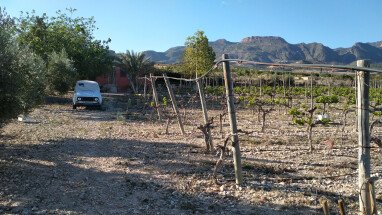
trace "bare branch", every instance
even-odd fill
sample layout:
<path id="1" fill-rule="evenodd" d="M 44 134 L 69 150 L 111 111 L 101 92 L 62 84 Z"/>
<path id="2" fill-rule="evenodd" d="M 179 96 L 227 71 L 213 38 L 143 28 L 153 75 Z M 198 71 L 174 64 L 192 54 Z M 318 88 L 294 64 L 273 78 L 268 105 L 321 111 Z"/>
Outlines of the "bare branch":
<path id="1" fill-rule="evenodd" d="M 217 145 L 217 149 L 221 150 L 220 151 L 220 155 L 219 159 L 216 163 L 213 174 L 213 179 L 215 183 L 215 184 L 220 185 L 226 184 L 224 182 L 220 182 L 217 178 L 217 172 L 218 170 L 222 165 L 224 161 L 226 149 L 226 147 L 231 136 L 232 135 L 228 135 L 224 141 L 224 142 L 223 146 L 219 145 Z"/>

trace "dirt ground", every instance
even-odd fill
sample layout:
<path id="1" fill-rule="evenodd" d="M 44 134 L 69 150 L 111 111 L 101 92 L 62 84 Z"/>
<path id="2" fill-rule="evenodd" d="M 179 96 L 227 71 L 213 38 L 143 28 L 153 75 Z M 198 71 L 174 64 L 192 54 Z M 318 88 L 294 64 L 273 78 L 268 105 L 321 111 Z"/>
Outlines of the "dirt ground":
<path id="1" fill-rule="evenodd" d="M 181 135 L 175 117 L 170 121 L 169 134 L 165 134 L 165 122 L 158 121 L 154 112 L 149 108 L 143 110 L 141 105 L 123 103 L 125 96 L 107 96 L 104 111 L 83 109 L 72 110 L 69 97 L 51 99 L 44 105 L 34 110 L 30 115 L 32 122 L 26 123 L 14 121 L 2 128 L 0 138 L 0 214 L 322 214 L 320 199 L 328 199 L 332 214 L 340 214 L 336 205 L 338 199 L 343 199 L 348 214 L 357 214 L 358 208 L 357 163 L 357 134 L 354 130 L 354 114 L 350 115 L 343 139 L 339 125 L 319 126 L 312 130 L 316 149 L 313 153 L 309 153 L 305 128 L 291 125 L 290 116 L 286 115 L 284 110 L 274 111 L 269 115 L 265 132 L 261 132 L 260 124 L 250 110 L 239 109 L 237 115 L 239 128 L 249 133 L 240 135 L 244 182 L 242 187 L 235 186 L 233 166 L 231 155 L 227 156 L 218 176 L 225 185 L 217 185 L 211 178 L 216 162 L 220 156 L 216 153 L 206 153 L 202 133 L 195 127 L 202 123 L 202 114 L 199 108 L 191 106 L 181 110 L 185 123 L 186 136 Z M 222 145 L 222 137 L 229 133 L 228 117 L 223 124 L 223 134 L 221 134 L 217 122 L 212 132 L 215 145 Z M 382 173 L 381 149 L 372 148 L 372 173 Z M 377 180 L 376 189 L 378 209 L 382 212 L 382 182 Z M 211 116 L 216 117 L 222 111 L 218 109 L 208 111 Z M 340 123 L 341 116 L 337 113 L 332 115 L 334 122 Z M 335 144 L 332 150 L 327 145 L 331 140 Z M 169 115 L 173 111 L 168 107 L 166 111 Z M 382 128 L 377 128 L 377 133 L 382 132 Z"/>

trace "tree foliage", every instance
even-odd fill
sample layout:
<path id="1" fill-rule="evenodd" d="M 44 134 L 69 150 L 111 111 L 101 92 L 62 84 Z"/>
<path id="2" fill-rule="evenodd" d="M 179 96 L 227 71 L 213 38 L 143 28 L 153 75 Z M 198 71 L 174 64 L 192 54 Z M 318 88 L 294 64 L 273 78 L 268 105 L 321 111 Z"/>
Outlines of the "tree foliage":
<path id="1" fill-rule="evenodd" d="M 72 61 L 68 57 L 66 52 L 64 49 L 58 53 L 54 52 L 49 56 L 47 68 L 47 88 L 49 93 L 56 93 L 63 94 L 67 92 L 70 88 L 74 86 L 76 80 L 77 74 Z"/>
<path id="2" fill-rule="evenodd" d="M 5 29 L 7 29 L 9 31 L 15 28 L 15 19 L 8 15 L 5 9 L 5 8 L 0 7 L 0 28 Z"/>
<path id="3" fill-rule="evenodd" d="M 208 38 L 205 36 L 203 31 L 198 31 L 192 36 L 188 37 L 185 44 L 186 46 L 183 56 L 182 63 L 183 67 L 183 71 L 186 75 L 193 76 L 198 76 L 202 75 L 206 72 L 213 66 L 215 58 L 215 54 L 212 48 L 208 43 Z"/>
<path id="4" fill-rule="evenodd" d="M 26 113 L 32 108 L 41 103 L 44 97 L 45 85 L 45 66 L 43 61 L 40 57 L 24 47 L 19 47 L 10 31 L 5 28 L 0 28 L 0 126 L 5 122 L 21 113 Z"/>
<path id="5" fill-rule="evenodd" d="M 49 18 L 45 13 L 41 16 L 36 16 L 34 12 L 28 13 L 22 13 L 19 19 L 12 18 L 6 13 L 5 9 L 0 8 L 0 126 L 10 119 L 22 113 L 26 114 L 34 107 L 40 104 L 43 100 L 47 89 L 51 91 L 62 93 L 67 92 L 74 84 L 75 78 L 88 79 L 94 79 L 97 75 L 110 71 L 113 58 L 109 53 L 107 45 L 111 40 L 103 41 L 95 40 L 92 35 L 95 28 L 95 23 L 93 18 L 72 18 L 73 9 L 69 10 L 71 17 L 60 11 L 57 12 L 57 16 Z"/>
<path id="6" fill-rule="evenodd" d="M 73 60 L 74 67 L 78 72 L 78 79 L 95 79 L 98 75 L 103 74 L 111 70 L 112 61 L 113 59 L 109 52 L 108 44 L 110 39 L 104 41 L 96 40 L 92 34 L 96 28 L 94 18 L 86 18 L 80 17 L 72 18 L 75 9 L 68 9 L 70 16 L 60 11 L 53 17 L 49 17 L 45 14 L 38 16 L 33 12 L 22 13 L 18 21 L 18 30 L 19 34 L 18 39 L 21 45 L 27 46 L 44 59 L 45 63 L 48 64 L 50 54 L 54 52 L 58 53 L 65 49 L 69 59 Z"/>
<path id="7" fill-rule="evenodd" d="M 146 58 L 144 53 L 140 52 L 136 52 L 127 50 L 126 53 L 120 55 L 121 61 L 121 65 L 122 69 L 126 71 L 128 77 L 133 91 L 136 92 L 137 80 L 138 77 L 143 75 L 149 73 L 154 70 L 153 63 L 149 61 L 150 60 Z"/>

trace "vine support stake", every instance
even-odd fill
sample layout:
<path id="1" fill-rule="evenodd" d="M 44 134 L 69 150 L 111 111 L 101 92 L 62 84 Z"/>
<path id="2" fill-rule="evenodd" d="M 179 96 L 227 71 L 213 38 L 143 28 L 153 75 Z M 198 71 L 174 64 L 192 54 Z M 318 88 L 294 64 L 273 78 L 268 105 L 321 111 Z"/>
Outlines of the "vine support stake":
<path id="1" fill-rule="evenodd" d="M 157 112 L 159 120 L 160 121 L 162 121 L 162 113 L 159 102 L 155 84 L 155 76 L 154 78 L 152 74 L 150 74 L 151 84 L 153 92 L 153 95 L 154 99 Z"/>
<path id="2" fill-rule="evenodd" d="M 375 186 L 374 181 L 375 179 L 370 178 L 368 183 L 370 194 L 371 202 L 370 207 L 372 212 L 370 213 L 373 214 L 379 214 L 377 210 L 377 204 L 375 192 Z"/>
<path id="3" fill-rule="evenodd" d="M 204 91 L 202 81 L 201 79 L 197 79 L 197 85 L 199 92 L 201 104 L 202 110 L 203 112 L 204 122 L 206 125 L 209 121 L 208 115 L 207 108 Z M 211 132 L 210 128 L 207 128 L 208 136 L 207 151 L 209 151 L 213 149 L 213 146 Z"/>
<path id="4" fill-rule="evenodd" d="M 329 206 L 328 205 L 328 201 L 325 199 L 321 201 L 321 204 L 323 209 L 324 215 L 330 215 Z"/>
<path id="5" fill-rule="evenodd" d="M 178 120 L 178 122 L 182 135 L 185 135 L 185 133 L 181 117 L 179 113 L 175 97 L 172 89 L 171 84 L 166 74 L 163 74 L 164 79 L 166 84 L 171 101 L 172 101 L 173 109 Z"/>
<path id="6" fill-rule="evenodd" d="M 357 77 L 357 99 L 358 137 L 358 186 L 360 191 L 359 198 L 360 214 L 369 215 L 371 214 L 370 199 L 370 193 L 368 184 L 368 180 L 370 177 L 370 142 L 369 119 L 369 94 L 370 76 L 370 72 L 366 71 L 356 71 Z M 357 67 L 370 67 L 370 62 L 366 60 L 357 60 Z"/>
<path id="7" fill-rule="evenodd" d="M 340 215 L 346 215 L 345 207 L 344 203 L 342 199 L 339 199 L 338 202 L 339 212 L 340 210 Z"/>
<path id="8" fill-rule="evenodd" d="M 357 91 L 357 81 L 358 83 L 357 76 L 357 72 L 355 72 L 354 83 L 354 89 L 355 97 L 356 107 L 358 107 Z M 355 131 L 358 132 L 358 117 L 356 117 L 355 124 Z M 356 112 L 356 116 L 358 114 L 357 110 Z"/>
<path id="9" fill-rule="evenodd" d="M 144 98 L 146 101 L 147 91 L 146 93 L 147 89 L 147 77 L 145 74 L 144 81 Z"/>
<path id="10" fill-rule="evenodd" d="M 235 173 L 236 184 L 240 186 L 242 184 L 243 178 L 242 174 L 241 155 L 238 136 L 237 126 L 237 122 L 234 103 L 233 84 L 230 70 L 229 63 L 228 61 L 223 61 L 224 80 L 226 92 L 227 105 L 229 117 L 231 134 L 231 138 L 233 146 L 232 148 L 233 154 L 234 165 Z M 222 58 L 223 60 L 228 59 L 228 55 L 223 53 Z"/>
<path id="11" fill-rule="evenodd" d="M 311 92 L 310 99 L 310 109 L 313 109 L 313 103 L 314 105 L 313 100 L 313 75 L 311 72 L 310 79 L 310 94 Z"/>

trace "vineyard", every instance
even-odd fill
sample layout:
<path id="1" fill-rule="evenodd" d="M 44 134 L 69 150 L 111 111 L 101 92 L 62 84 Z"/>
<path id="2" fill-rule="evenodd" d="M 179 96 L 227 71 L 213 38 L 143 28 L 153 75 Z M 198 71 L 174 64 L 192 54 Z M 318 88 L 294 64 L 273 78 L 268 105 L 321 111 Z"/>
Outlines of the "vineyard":
<path id="1" fill-rule="evenodd" d="M 217 176 L 219 169 L 224 161 L 227 145 L 230 139 L 232 145 L 231 149 L 233 160 L 236 186 L 240 187 L 243 183 L 241 152 L 239 144 L 239 132 L 249 136 L 256 132 L 238 129 L 236 114 L 236 109 L 245 108 L 251 109 L 253 115 L 257 112 L 257 121 L 261 126 L 261 133 L 265 133 L 266 123 L 266 116 L 277 109 L 279 114 L 283 110 L 291 116 L 292 125 L 305 127 L 310 153 L 314 152 L 313 129 L 319 125 L 328 127 L 332 125 L 341 125 L 340 140 L 342 145 L 346 142 L 345 137 L 348 114 L 354 109 L 356 120 L 354 124 L 355 130 L 358 134 L 358 163 L 359 210 L 363 214 L 377 214 L 377 207 L 376 188 L 375 183 L 379 178 L 379 172 L 371 172 L 370 150 L 374 148 L 382 147 L 382 141 L 378 135 L 372 134 L 374 128 L 382 122 L 379 118 L 374 120 L 374 116 L 380 116 L 380 90 L 378 90 L 378 76 L 374 76 L 374 89 L 370 90 L 370 72 L 382 72 L 378 70 L 364 68 L 370 66 L 369 61 L 357 61 L 358 68 L 342 66 L 318 65 L 291 65 L 245 61 L 243 62 L 263 65 L 274 66 L 300 67 L 308 69 L 320 68 L 319 75 L 323 69 L 331 68 L 331 72 L 343 70 L 356 71 L 354 80 L 347 74 L 347 82 L 351 82 L 349 87 L 343 81 L 333 82 L 333 74 L 325 74 L 330 80 L 326 80 L 327 86 L 316 84 L 313 88 L 313 72 L 309 71 L 311 77 L 302 77 L 304 88 L 298 87 L 291 87 L 291 78 L 288 74 L 288 88 L 282 71 L 281 76 L 275 72 L 270 79 L 265 81 L 265 88 L 263 84 L 263 78 L 258 74 L 259 86 L 255 87 L 252 83 L 248 86 L 248 79 L 244 81 L 244 86 L 234 87 L 229 62 L 232 61 L 242 64 L 243 60 L 227 59 L 227 55 L 223 55 L 221 60 L 215 66 L 223 61 L 224 81 L 224 86 L 207 86 L 210 81 L 206 77 L 206 89 L 208 94 L 215 96 L 216 100 L 223 96 L 225 91 L 226 108 L 224 104 L 224 98 L 219 107 L 227 111 L 219 114 L 221 141 L 226 136 L 223 144 L 216 147 L 220 152 L 220 157 L 216 164 L 212 177 L 217 185 L 222 185 Z M 213 148 L 211 130 L 214 118 L 209 118 L 201 79 L 212 71 L 212 69 L 201 77 L 183 81 L 196 82 L 205 124 L 196 127 L 203 133 L 207 153 Z M 163 75 L 178 123 L 182 134 L 185 134 L 182 118 L 179 114 L 177 102 L 168 77 Z M 162 113 L 155 85 L 156 79 L 162 77 L 154 77 L 151 74 L 150 79 L 153 92 L 154 101 L 151 106 L 156 108 L 160 121 Z M 340 141 L 326 135 L 320 142 L 326 146 L 326 150 L 333 150 L 335 143 Z M 230 131 L 224 136 L 222 118 L 226 113 L 229 117 Z M 342 118 L 339 122 L 335 122 L 330 116 L 330 106 L 339 112 Z M 338 206 L 341 214 L 345 214 L 345 207 L 342 199 L 338 199 Z M 326 199 L 321 201 L 324 213 L 328 214 L 330 210 Z M 247 75 L 251 74 L 250 70 L 238 70 Z M 348 175 L 331 175 L 327 178 L 335 178 Z M 167 119 L 166 132 L 168 134 L 168 126 L 171 119 Z M 378 147 L 370 146 L 371 141 L 375 143 Z M 310 78 L 310 90 L 306 89 Z M 167 105 L 167 99 L 163 96 L 165 105 Z M 145 79 L 145 98 L 146 96 L 146 77 Z M 373 122 L 369 123 L 371 113 Z M 277 86 L 282 82 L 282 88 Z M 309 96 L 310 94 L 310 105 L 308 105 Z M 176 80 L 182 80 L 178 78 L 172 78 Z M 285 180 L 293 180 L 293 177 Z M 360 67 L 365 67 L 358 71 Z M 245 120 L 251 118 L 247 116 Z M 335 83 L 335 87 L 331 86 Z M 335 72 L 340 75 L 345 75 Z"/>
<path id="2" fill-rule="evenodd" d="M 43 214 L 47 213 L 70 214 L 93 214 L 97 213 L 136 214 L 323 214 L 323 208 L 333 214 L 343 214 L 337 204 L 341 203 L 347 214 L 357 214 L 359 210 L 358 163 L 358 149 L 357 78 L 353 71 L 335 72 L 331 69 L 282 70 L 284 68 L 267 71 L 252 70 L 239 65 L 231 69 L 234 74 L 232 93 L 228 93 L 220 69 L 201 78 L 189 80 L 158 76 L 145 77 L 144 85 L 140 86 L 142 94 L 128 95 L 106 95 L 104 111 L 81 109 L 77 111 L 70 109 L 70 96 L 50 98 L 45 105 L 34 110 L 29 116 L 35 121 L 26 124 L 13 122 L 4 127 L 1 140 L 4 153 L 0 156 L 2 176 L 0 213 L 11 214 Z M 370 132 L 371 169 L 369 177 L 379 179 L 382 169 L 381 161 L 382 78 L 372 73 L 369 86 Z M 382 211 L 382 183 L 375 179 L 370 187 L 369 205 L 373 211 Z M 236 131 L 232 133 L 233 111 L 235 115 Z"/>

